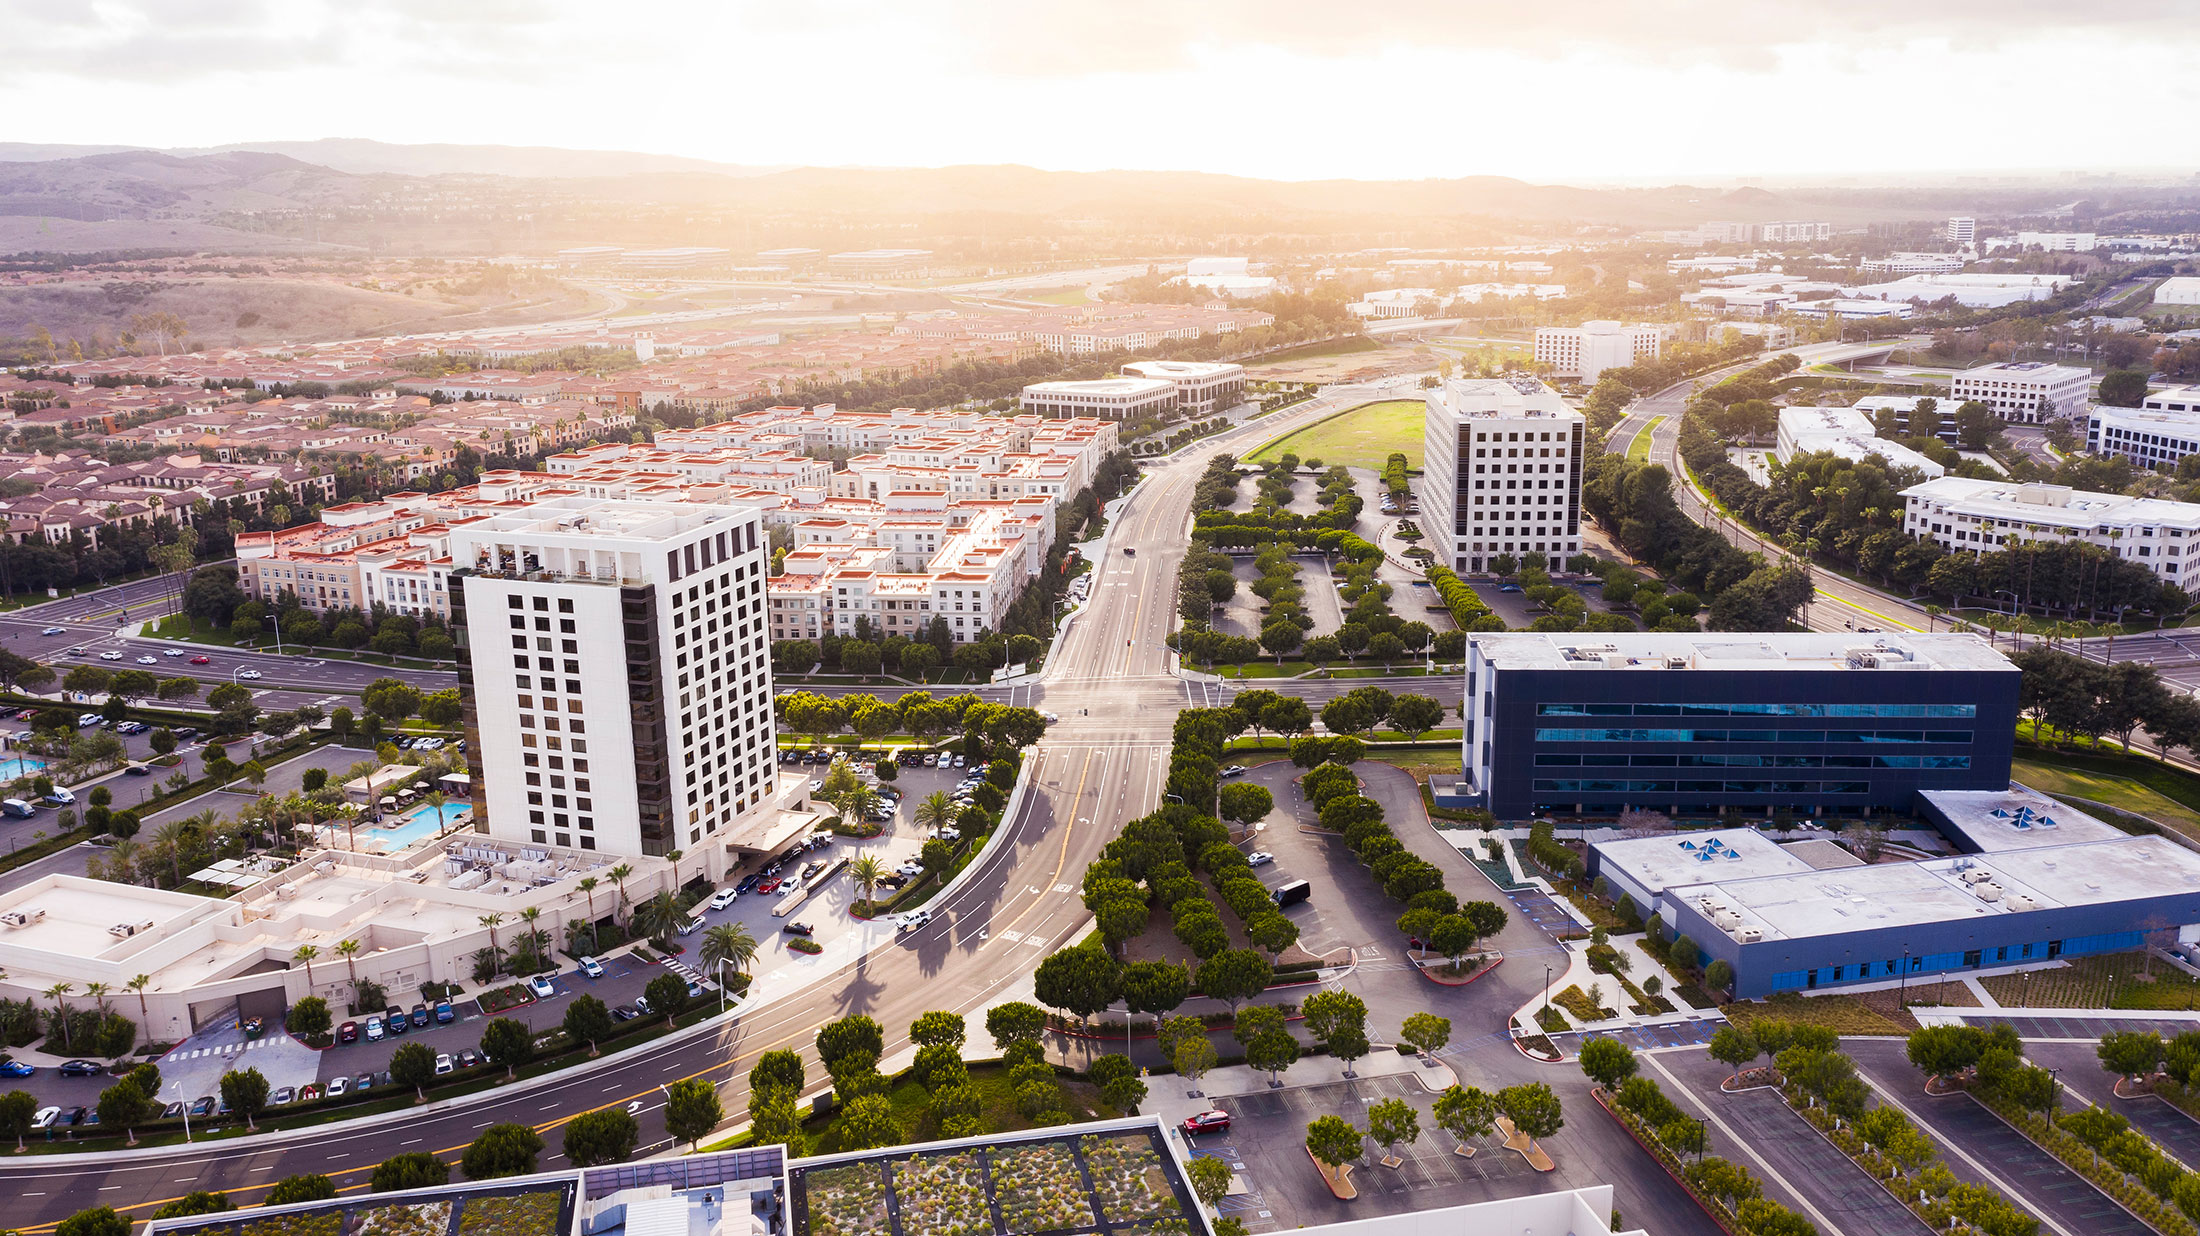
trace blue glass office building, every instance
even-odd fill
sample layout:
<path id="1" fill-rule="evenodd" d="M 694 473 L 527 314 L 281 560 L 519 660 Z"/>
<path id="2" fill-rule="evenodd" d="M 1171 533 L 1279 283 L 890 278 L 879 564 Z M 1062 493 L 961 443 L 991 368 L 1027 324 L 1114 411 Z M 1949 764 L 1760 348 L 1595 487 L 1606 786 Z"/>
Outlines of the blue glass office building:
<path id="1" fill-rule="evenodd" d="M 1462 788 L 1467 800 L 1509 821 L 1545 814 L 1609 817 L 1634 808 L 1694 818 L 1728 812 L 1862 815 L 1885 810 L 1908 812 L 1920 790 L 2001 789 L 2008 784 L 2020 671 L 1982 640 L 1970 635 L 1563 633 L 1508 632 L 1470 636 L 1467 647 Z"/>

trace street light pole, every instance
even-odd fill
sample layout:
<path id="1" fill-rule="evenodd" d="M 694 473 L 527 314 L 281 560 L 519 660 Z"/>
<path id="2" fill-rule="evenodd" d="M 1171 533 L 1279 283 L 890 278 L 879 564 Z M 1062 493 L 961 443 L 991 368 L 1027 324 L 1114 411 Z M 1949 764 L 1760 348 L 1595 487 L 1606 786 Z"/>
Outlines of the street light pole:
<path id="1" fill-rule="evenodd" d="M 1545 1002 L 1544 1012 L 1548 1013 L 1550 1005 L 1550 994 L 1549 989 L 1552 978 L 1552 967 L 1546 964 L 1546 978 L 1543 991 Z"/>

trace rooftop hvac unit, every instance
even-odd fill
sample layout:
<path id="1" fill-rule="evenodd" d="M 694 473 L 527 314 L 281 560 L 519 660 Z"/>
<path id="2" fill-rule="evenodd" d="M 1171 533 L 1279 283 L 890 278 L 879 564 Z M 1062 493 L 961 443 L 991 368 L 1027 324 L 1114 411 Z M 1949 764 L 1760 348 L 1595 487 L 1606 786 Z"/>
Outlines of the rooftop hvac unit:
<path id="1" fill-rule="evenodd" d="M 1739 942 L 1746 944 L 1760 942 L 1763 937 L 1762 929 L 1755 927 L 1744 927 L 1735 933 Z"/>
<path id="2" fill-rule="evenodd" d="M 27 927 L 41 921 L 45 916 L 45 911 L 32 907 L 22 910 L 10 911 L 0 915 L 0 923 L 12 930 Z"/>
<path id="3" fill-rule="evenodd" d="M 1976 894 L 1981 900 L 1989 903 L 1999 901 L 2004 893 L 1998 884 L 1988 883 L 1976 887 Z"/>
<path id="4" fill-rule="evenodd" d="M 1962 878 L 1964 882 L 1974 885 L 1991 882 L 1993 878 L 1992 873 L 1981 869 L 1972 869 L 1964 872 Z"/>
<path id="5" fill-rule="evenodd" d="M 279 899 L 291 899 L 297 895 L 297 890 L 294 885 L 284 884 L 277 887 L 274 892 L 275 897 Z"/>
<path id="6" fill-rule="evenodd" d="M 108 930 L 110 935 L 120 938 L 128 938 L 152 928 L 153 924 L 151 920 L 141 920 L 113 924 Z"/>
<path id="7" fill-rule="evenodd" d="M 1868 652 L 1851 652 L 1847 658 L 1848 667 L 1854 669 L 1874 669 L 1879 667 L 1880 661 L 1876 654 Z"/>
<path id="8" fill-rule="evenodd" d="M 1686 655 L 1668 655 L 1665 659 L 1665 667 L 1669 669 L 1688 669 L 1689 659 Z"/>
<path id="9" fill-rule="evenodd" d="M 2038 908 L 2038 904 L 2032 897 L 2020 894 L 2010 897 L 2006 905 L 2013 911 L 2030 911 Z"/>
<path id="10" fill-rule="evenodd" d="M 1737 914 L 1730 912 L 1724 912 L 1713 916 L 1713 922 L 1718 928 L 1724 931 L 1733 931 L 1741 926 L 1744 920 Z"/>

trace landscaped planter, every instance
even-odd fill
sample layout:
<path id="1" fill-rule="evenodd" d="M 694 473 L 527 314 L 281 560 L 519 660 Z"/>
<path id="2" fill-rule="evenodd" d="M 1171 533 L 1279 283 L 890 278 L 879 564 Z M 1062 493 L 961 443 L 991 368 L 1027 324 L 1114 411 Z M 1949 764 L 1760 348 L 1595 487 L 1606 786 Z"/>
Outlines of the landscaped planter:
<path id="1" fill-rule="evenodd" d="M 389 1205 L 355 1211 L 354 1236 L 444 1236 L 448 1230 L 451 1210 L 451 1202 L 431 1202 L 411 1205 Z"/>
<path id="2" fill-rule="evenodd" d="M 1309 1158 L 1325 1184 L 1337 1199 L 1347 1201 L 1357 1199 L 1357 1188 L 1349 1181 L 1353 1168 L 1349 1162 L 1333 1169 L 1317 1157 L 1308 1149 Z"/>
<path id="3" fill-rule="evenodd" d="M 1082 1136 L 1077 1143 L 1101 1208 L 1110 1224 L 1179 1215 L 1181 1211 L 1167 1170 L 1148 1136 L 1140 1134 Z"/>
<path id="4" fill-rule="evenodd" d="M 811 1236 L 869 1236 L 890 1231 L 887 1213 L 887 1195 L 880 1163 L 859 1163 L 807 1172 L 803 1178 Z"/>
<path id="5" fill-rule="evenodd" d="M 901 1236 L 990 1236 L 993 1226 L 978 1155 L 974 1150 L 949 1154 L 914 1155 L 893 1165 L 893 1188 Z"/>
<path id="6" fill-rule="evenodd" d="M 558 1230 L 561 1208 L 561 1196 L 555 1192 L 532 1192 L 512 1195 L 468 1197 L 464 1200 L 455 1236 L 533 1236 Z"/>
<path id="7" fill-rule="evenodd" d="M 1093 1205 L 1071 1147 L 1060 1141 L 1024 1145 L 988 1152 L 992 1182 L 1005 1230 L 1013 1236 L 1092 1226 L 1096 1222 Z"/>

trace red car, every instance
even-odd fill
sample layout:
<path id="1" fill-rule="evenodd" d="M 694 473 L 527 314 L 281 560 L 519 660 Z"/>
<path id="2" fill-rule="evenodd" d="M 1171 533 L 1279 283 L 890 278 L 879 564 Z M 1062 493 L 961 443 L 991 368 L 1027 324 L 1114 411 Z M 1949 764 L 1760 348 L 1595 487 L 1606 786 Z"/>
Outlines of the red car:
<path id="1" fill-rule="evenodd" d="M 783 882 L 780 878 L 775 877 L 764 881 L 756 887 L 759 894 L 769 894 L 777 891 Z"/>
<path id="2" fill-rule="evenodd" d="M 211 664 L 211 659 L 207 656 L 202 654 L 190 658 L 189 663 L 195 665 L 206 665 Z"/>
<path id="3" fill-rule="evenodd" d="M 356 1042 L 360 1034 L 358 1023 L 354 1021 L 347 1021 L 339 1027 L 337 1035 L 337 1042 L 346 1044 Z"/>
<path id="4" fill-rule="evenodd" d="M 1182 1129 L 1185 1135 L 1192 1136 L 1204 1133 L 1224 1132 L 1230 1128 L 1231 1118 L 1228 1113 L 1215 1108 L 1192 1116 L 1182 1122 Z"/>

